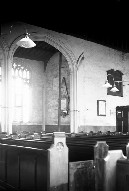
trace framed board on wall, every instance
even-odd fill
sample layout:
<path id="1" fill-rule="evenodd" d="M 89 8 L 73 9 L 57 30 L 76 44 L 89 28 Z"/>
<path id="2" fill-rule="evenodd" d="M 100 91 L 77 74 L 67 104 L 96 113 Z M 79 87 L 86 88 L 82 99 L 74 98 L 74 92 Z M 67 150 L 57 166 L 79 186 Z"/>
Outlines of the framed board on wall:
<path id="1" fill-rule="evenodd" d="M 97 116 L 106 116 L 106 100 L 97 100 Z"/>

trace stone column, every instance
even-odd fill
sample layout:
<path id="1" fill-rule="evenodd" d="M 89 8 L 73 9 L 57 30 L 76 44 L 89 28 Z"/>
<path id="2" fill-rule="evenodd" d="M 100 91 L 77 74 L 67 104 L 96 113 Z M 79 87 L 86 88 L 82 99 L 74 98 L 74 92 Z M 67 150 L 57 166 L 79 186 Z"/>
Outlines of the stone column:
<path id="1" fill-rule="evenodd" d="M 46 106 L 46 102 L 45 104 L 46 100 L 45 102 L 46 98 L 46 74 L 44 71 L 43 84 L 43 95 L 42 93 L 43 96 L 42 103 L 43 101 L 42 106 L 42 131 L 45 131 L 45 116 Z"/>
<path id="2" fill-rule="evenodd" d="M 79 103 L 80 98 L 79 95 L 79 85 L 78 74 L 78 70 L 80 65 L 84 59 L 85 57 L 84 56 L 84 52 L 82 52 L 79 56 L 76 63 L 76 107 L 77 113 L 76 111 L 76 116 L 77 120 L 76 118 L 77 122 L 76 120 L 77 128 L 77 132 L 79 132 L 80 126 L 80 110 L 79 106 L 80 108 Z"/>
<path id="3" fill-rule="evenodd" d="M 5 63 L 4 65 L 5 61 L 4 59 L 1 59 L 0 63 L 1 61 L 1 78 L 2 76 L 1 83 L 1 93 L 0 91 L 1 95 L 1 131 L 4 132 L 6 131 L 6 119 L 5 121 L 6 117 L 5 119 L 6 108 L 5 110 L 6 106 L 6 102 L 5 99 L 6 101 L 5 97 L 6 93 L 5 88 L 5 83 L 6 85 L 5 81 L 6 77 L 5 79 Z"/>
<path id="4" fill-rule="evenodd" d="M 2 131 L 7 132 L 7 134 L 13 133 L 12 132 L 12 64 L 11 60 L 9 56 L 9 50 L 6 50 L 5 53 L 4 57 L 4 61 L 2 63 L 2 105 L 1 112 L 2 114 L 1 119 L 2 117 L 1 122 Z"/>
<path id="5" fill-rule="evenodd" d="M 74 131 L 74 122 L 73 119 L 74 121 L 73 112 L 73 73 L 70 69 L 70 132 L 73 133 Z"/>
<path id="6" fill-rule="evenodd" d="M 4 59 L 1 64 L 2 69 L 1 74 L 2 72 L 2 80 L 1 95 L 1 103 L 2 101 L 1 110 L 1 126 L 2 132 L 7 132 L 7 119 L 6 115 L 7 111 L 7 102 L 6 104 L 7 96 L 7 92 L 6 94 L 7 86 L 7 52 L 4 52 Z"/>
<path id="7" fill-rule="evenodd" d="M 78 128 L 77 117 L 78 117 L 77 112 L 78 114 L 77 105 L 77 69 L 75 65 L 73 68 L 73 71 L 70 71 L 70 92 L 71 90 L 70 95 L 70 108 L 71 114 L 70 118 L 71 120 L 70 125 L 71 129 L 71 133 L 74 133 L 72 132 L 76 133 L 78 132 Z"/>
<path id="8" fill-rule="evenodd" d="M 70 132 L 73 133 L 73 132 L 76 133 L 78 132 L 77 117 L 77 70 L 75 66 L 73 67 L 73 71 L 70 71 L 70 113 L 71 111 L 70 116 Z"/>
<path id="9" fill-rule="evenodd" d="M 74 107 L 73 111 L 74 115 L 74 132 L 77 133 L 78 133 L 78 117 L 77 102 L 77 68 L 75 65 L 73 74 L 74 82 L 74 87 L 73 85 L 74 93 Z"/>
<path id="10" fill-rule="evenodd" d="M 13 60 L 9 57 L 8 56 L 7 65 L 7 75 L 6 73 L 7 77 L 7 87 L 6 85 L 7 99 L 6 97 L 7 101 L 6 99 L 7 105 L 6 114 L 7 120 L 7 124 L 6 129 L 7 127 L 7 133 L 10 134 L 12 133 L 12 112 L 13 108 L 12 105 L 13 107 L 12 102 L 12 62 Z"/>

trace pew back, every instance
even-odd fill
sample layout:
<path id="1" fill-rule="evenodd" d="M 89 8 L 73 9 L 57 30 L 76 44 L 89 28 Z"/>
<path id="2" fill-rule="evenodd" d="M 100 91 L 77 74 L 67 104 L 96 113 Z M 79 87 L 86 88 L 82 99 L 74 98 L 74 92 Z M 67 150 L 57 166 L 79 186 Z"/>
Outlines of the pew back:
<path id="1" fill-rule="evenodd" d="M 122 150 L 124 155 L 126 154 L 126 151 L 125 146 L 127 143 L 129 139 L 129 135 L 99 135 L 89 136 L 83 135 L 77 136 L 77 135 L 74 137 L 66 137 L 66 143 L 69 149 L 69 160 L 70 162 L 81 161 L 90 160 L 94 160 L 94 145 L 95 145 L 97 141 L 107 141 L 105 142 L 109 145 L 109 149 L 112 150 Z M 42 149 L 48 149 L 52 143 L 52 136 L 48 135 L 50 136 L 45 135 L 47 136 L 41 138 L 40 140 L 24 139 L 19 139 L 15 140 L 11 139 L 0 139 L 1 144 L 2 143 L 9 144 L 19 145 L 27 147 L 32 147 Z"/>
<path id="2" fill-rule="evenodd" d="M 16 140 L 6 140 L 8 144 L 0 143 L 0 185 L 2 185 L 6 188 L 12 188 L 12 190 L 34 190 L 51 191 L 55 190 L 60 191 L 68 191 L 68 149 L 66 145 L 66 140 L 65 133 L 63 132 L 57 132 L 53 133 L 53 140 L 49 149 L 41 149 L 32 147 L 28 147 L 17 145 L 12 145 L 9 143 L 15 143 Z"/>
<path id="3" fill-rule="evenodd" d="M 109 146 L 107 145 L 105 141 L 98 141 L 94 148 L 94 153 L 95 171 L 95 187 L 96 191 L 116 191 L 116 165 L 118 160 L 124 158 L 122 159 L 126 158 L 123 154 L 122 150 L 110 150 L 109 152 Z"/>
<path id="4" fill-rule="evenodd" d="M 69 191 L 95 191 L 95 177 L 94 164 L 93 160 L 88 160 L 86 161 L 81 161 L 73 162 L 69 162 Z"/>
<path id="5" fill-rule="evenodd" d="M 47 158 L 48 156 L 46 151 L 42 149 L 30 148 L 26 148 L 21 146 L 2 144 L 0 144 L 0 179 L 2 183 L 6 186 L 11 187 L 14 189 L 29 190 L 47 190 L 47 163 L 48 159 Z"/>

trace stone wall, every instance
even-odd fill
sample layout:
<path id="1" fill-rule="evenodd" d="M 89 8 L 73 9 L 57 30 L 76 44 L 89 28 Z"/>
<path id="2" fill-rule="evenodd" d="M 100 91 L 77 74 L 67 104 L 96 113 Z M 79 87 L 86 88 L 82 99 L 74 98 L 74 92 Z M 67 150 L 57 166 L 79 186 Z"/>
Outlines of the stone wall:
<path id="1" fill-rule="evenodd" d="M 46 121 L 46 128 L 48 125 L 50 129 L 50 125 L 55 125 L 53 126 L 54 128 L 56 124 L 57 126 L 58 124 L 58 107 L 59 89 L 59 53 L 55 53 L 57 54 L 53 55 L 47 64 L 46 71 Z M 68 94 L 70 94 L 70 74 L 68 64 L 64 56 L 62 58 L 61 78 L 65 77 L 68 90 Z M 65 116 L 67 117 L 61 117 L 61 125 L 69 125 L 70 123 L 70 115 Z"/>

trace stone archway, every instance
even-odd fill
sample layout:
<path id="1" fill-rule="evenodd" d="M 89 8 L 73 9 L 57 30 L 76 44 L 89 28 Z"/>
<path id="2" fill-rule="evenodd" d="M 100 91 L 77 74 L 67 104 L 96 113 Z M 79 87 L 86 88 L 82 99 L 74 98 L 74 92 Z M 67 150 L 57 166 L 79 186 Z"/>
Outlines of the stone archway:
<path id="1" fill-rule="evenodd" d="M 34 41 L 43 41 L 49 44 L 59 50 L 65 57 L 68 62 L 68 63 L 70 70 L 70 99 L 71 97 L 70 106 L 70 132 L 78 132 L 77 119 L 77 66 L 76 68 L 77 61 L 75 56 L 73 52 L 72 53 L 72 49 L 69 45 L 67 41 L 60 36 L 55 35 L 48 33 L 40 32 L 40 34 L 37 33 L 32 35 Z M 18 47 L 16 44 L 17 41 L 21 38 L 22 34 L 21 35 L 21 36 L 16 37 L 8 50 L 5 50 L 6 53 L 7 51 L 7 61 L 6 70 L 8 74 L 5 74 L 9 77 L 7 78 L 8 84 L 8 90 L 7 92 L 10 97 L 11 97 L 11 88 L 9 88 L 11 85 L 11 71 L 13 59 L 13 56 L 15 52 Z M 10 116 L 7 120 L 8 126 L 9 127 L 6 127 L 7 130 L 10 134 L 12 127 L 11 127 L 12 125 L 11 120 L 10 109 L 8 109 L 7 115 Z M 7 108 L 10 108 L 11 108 L 11 98 L 10 99 L 8 95 L 8 104 Z"/>

